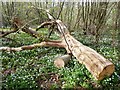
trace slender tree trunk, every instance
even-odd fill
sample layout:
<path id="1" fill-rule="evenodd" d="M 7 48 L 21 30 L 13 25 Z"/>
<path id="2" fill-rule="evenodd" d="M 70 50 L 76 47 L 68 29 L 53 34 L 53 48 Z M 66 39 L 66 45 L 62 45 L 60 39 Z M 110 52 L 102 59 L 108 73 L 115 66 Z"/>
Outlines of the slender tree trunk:
<path id="1" fill-rule="evenodd" d="M 2 16 L 2 8 L 0 8 L 0 27 L 1 29 L 3 25 Z M 2 3 L 0 1 L 0 7 L 2 7 Z"/>
<path id="2" fill-rule="evenodd" d="M 117 17 L 118 21 L 118 52 L 119 50 L 118 56 L 120 61 L 120 0 L 118 3 L 118 10 L 117 8 L 118 12 L 118 19 Z"/>

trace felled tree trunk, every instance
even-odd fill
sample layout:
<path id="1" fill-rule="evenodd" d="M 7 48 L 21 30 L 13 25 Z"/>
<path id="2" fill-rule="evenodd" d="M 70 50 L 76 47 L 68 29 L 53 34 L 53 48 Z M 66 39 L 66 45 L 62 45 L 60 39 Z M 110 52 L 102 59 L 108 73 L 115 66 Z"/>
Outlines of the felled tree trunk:
<path id="1" fill-rule="evenodd" d="M 63 45 L 64 43 L 64 47 L 69 53 L 71 52 L 81 64 L 84 64 L 89 71 L 93 74 L 94 78 L 98 80 L 102 80 L 104 77 L 109 76 L 114 72 L 115 68 L 113 63 L 106 59 L 101 55 L 91 48 L 88 47 L 84 45 L 78 41 L 73 37 L 69 34 L 68 29 L 66 32 L 66 28 L 63 23 L 59 20 L 60 21 L 56 21 L 58 25 L 58 29 L 60 29 L 60 31 L 64 34 L 61 34 L 62 40 Z"/>
<path id="2" fill-rule="evenodd" d="M 115 68 L 113 63 L 106 59 L 101 55 L 94 50 L 84 45 L 78 41 L 72 36 L 70 34 L 66 27 L 62 22 L 63 21 L 58 20 L 54 20 L 54 21 L 46 23 L 41 24 L 38 28 L 38 29 L 46 25 L 56 25 L 57 27 L 58 33 L 62 39 L 61 41 L 46 41 L 36 44 L 25 46 L 20 47 L 16 48 L 4 47 L 0 47 L 0 50 L 11 51 L 17 51 L 28 50 L 38 47 L 45 46 L 49 46 L 62 47 L 66 49 L 67 51 L 67 53 L 69 53 L 76 57 L 76 58 L 80 63 L 85 65 L 85 66 L 97 80 L 102 80 L 104 77 L 109 76 L 113 73 L 115 69 L 113 68 Z M 60 57 L 60 59 L 61 59 L 59 63 L 62 65 L 60 66 L 64 66 L 64 64 L 67 64 L 69 57 L 68 59 L 69 55 L 67 58 L 63 57 Z M 35 34 L 35 36 L 38 35 L 34 33 L 34 34 L 32 33 L 31 35 L 33 35 Z M 27 33 L 29 33 L 28 31 Z"/>
<path id="3" fill-rule="evenodd" d="M 108 60 L 106 59 L 101 55 L 94 50 L 84 45 L 78 41 L 73 37 L 69 34 L 68 34 L 66 35 L 65 35 L 67 42 L 69 45 L 65 45 L 66 50 L 72 53 L 80 63 L 85 65 L 86 67 L 93 75 L 97 80 L 102 80 L 104 77 L 109 76 L 114 72 L 114 64 Z M 65 42 L 64 39 L 63 42 Z"/>

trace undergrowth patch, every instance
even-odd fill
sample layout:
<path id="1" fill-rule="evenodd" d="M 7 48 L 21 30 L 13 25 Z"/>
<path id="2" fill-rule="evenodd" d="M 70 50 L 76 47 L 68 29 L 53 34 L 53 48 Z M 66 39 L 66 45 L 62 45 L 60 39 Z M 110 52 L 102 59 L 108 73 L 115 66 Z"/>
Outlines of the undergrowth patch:
<path id="1" fill-rule="evenodd" d="M 79 62 L 75 59 L 77 58 L 72 57 L 68 65 L 66 65 L 66 67 L 59 69 L 55 67 L 53 63 L 55 57 L 65 54 L 67 52 L 63 49 L 56 48 L 50 47 L 46 47 L 36 48 L 36 49 L 18 52 L 2 52 L 2 54 L 0 57 L 0 58 L 2 61 L 2 85 L 3 89 L 11 89 L 15 90 L 24 88 L 28 89 L 32 88 L 34 89 L 47 88 L 55 89 L 54 88 L 77 88 L 81 89 L 88 88 L 90 89 L 95 88 L 113 89 L 116 87 L 120 87 L 120 73 L 119 69 L 120 67 L 120 63 L 118 60 L 117 53 L 118 53 L 116 49 L 111 47 L 110 45 L 102 44 L 98 47 L 97 48 L 91 43 L 93 42 L 87 41 L 90 39 L 84 37 L 79 39 L 82 43 L 94 49 L 104 56 L 110 60 L 115 64 L 116 68 L 115 72 L 109 77 L 106 77 L 104 80 L 100 81 L 96 81 L 91 74 L 85 67 L 84 65 L 77 63 Z M 12 46 L 17 47 L 23 45 L 27 45 L 40 42 L 39 39 L 32 38 L 28 35 L 20 32 L 16 34 L 10 35 L 8 37 L 18 42 L 15 42 L 7 39 L 3 39 L 4 43 L 3 42 L 3 46 Z M 54 35 L 50 38 L 57 39 Z"/>

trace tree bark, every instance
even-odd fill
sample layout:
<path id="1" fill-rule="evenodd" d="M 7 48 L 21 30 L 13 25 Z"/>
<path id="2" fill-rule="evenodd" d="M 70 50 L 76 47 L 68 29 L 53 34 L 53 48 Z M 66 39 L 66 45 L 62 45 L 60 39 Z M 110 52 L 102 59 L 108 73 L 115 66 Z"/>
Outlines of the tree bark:
<path id="1" fill-rule="evenodd" d="M 0 47 L 0 51 L 8 51 L 9 52 L 14 51 L 14 52 L 26 50 L 30 50 L 35 48 L 44 46 L 49 47 L 47 46 L 58 47 L 62 47 L 63 49 L 64 46 L 65 45 L 60 42 L 62 41 L 49 41 L 45 42 L 46 41 L 43 42 L 30 45 L 27 45 L 23 46 L 14 48 L 12 47 Z"/>
<path id="2" fill-rule="evenodd" d="M 113 63 L 106 59 L 101 55 L 91 48 L 88 47 L 84 45 L 78 41 L 73 37 L 69 34 L 68 30 L 65 29 L 67 29 L 62 22 L 63 21 L 58 20 L 56 21 L 58 25 L 58 29 L 60 29 L 62 30 L 58 30 L 62 32 L 61 34 L 62 40 L 63 45 L 64 43 L 64 48 L 66 49 L 68 53 L 72 53 L 80 63 L 85 65 L 88 70 L 93 74 L 94 78 L 98 80 L 102 80 L 104 77 L 109 76 L 114 72 L 115 68 Z M 64 31 L 64 35 L 63 33 Z"/>
<path id="3" fill-rule="evenodd" d="M 87 69 L 91 72 L 95 79 L 100 80 L 102 80 L 104 77 L 109 76 L 113 73 L 115 68 L 113 63 L 106 59 L 101 55 L 94 50 L 84 45 L 78 41 L 73 37 L 69 34 L 68 34 L 66 35 L 65 35 L 67 42 L 69 45 L 70 46 L 66 45 L 65 44 L 65 49 L 73 54 L 79 62 L 80 63 L 85 65 Z M 65 42 L 64 39 L 63 42 Z"/>

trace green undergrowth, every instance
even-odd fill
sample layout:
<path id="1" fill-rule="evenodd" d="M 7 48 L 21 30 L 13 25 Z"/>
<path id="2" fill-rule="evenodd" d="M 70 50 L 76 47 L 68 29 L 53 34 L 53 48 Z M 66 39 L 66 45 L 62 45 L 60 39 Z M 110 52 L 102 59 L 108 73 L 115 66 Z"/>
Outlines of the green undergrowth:
<path id="1" fill-rule="evenodd" d="M 117 50 L 109 45 L 109 41 L 105 41 L 108 43 L 103 43 L 98 47 L 94 46 L 90 39 L 90 38 L 79 36 L 75 34 L 74 34 L 79 41 L 88 46 L 94 49 L 115 64 L 116 68 L 115 67 L 115 71 L 110 77 L 106 77 L 104 80 L 100 81 L 96 81 L 91 74 L 85 67 L 84 65 L 80 64 L 79 63 L 75 58 L 76 57 L 72 57 L 69 63 L 63 68 L 59 69 L 54 66 L 54 61 L 55 57 L 62 55 L 66 53 L 65 49 L 53 47 L 44 47 L 36 48 L 32 50 L 26 50 L 19 52 L 6 52 L 4 51 L 0 57 L 2 61 L 2 76 L 3 74 L 2 81 L 2 85 L 3 89 L 12 90 L 22 89 L 23 88 L 28 89 L 32 88 L 32 89 L 51 88 L 51 89 L 58 88 L 77 88 L 82 89 L 87 88 L 91 89 L 95 88 L 111 90 L 115 88 L 120 87 L 120 69 L 119 71 L 120 66 L 117 55 Z M 3 43 L 3 47 L 4 46 L 16 47 L 24 45 L 29 45 L 35 43 L 39 43 L 41 39 L 36 39 L 23 32 L 19 32 L 21 33 L 17 33 L 7 36 L 10 38 L 15 40 L 3 39 L 2 38 Z M 51 36 L 52 39 L 56 39 L 58 38 L 55 34 Z M 42 30 L 42 34 L 47 35 L 46 31 Z"/>

